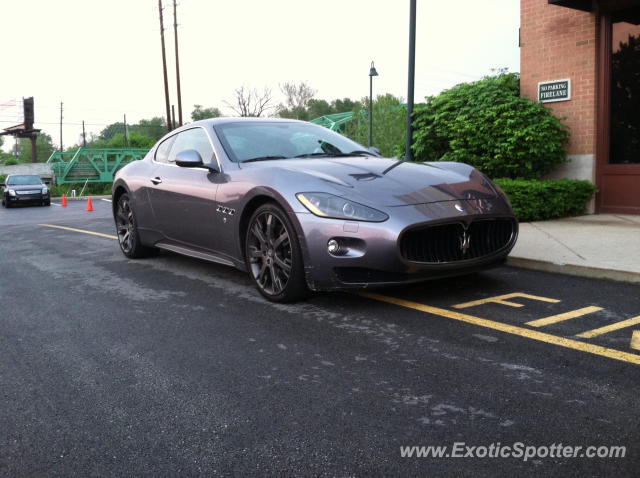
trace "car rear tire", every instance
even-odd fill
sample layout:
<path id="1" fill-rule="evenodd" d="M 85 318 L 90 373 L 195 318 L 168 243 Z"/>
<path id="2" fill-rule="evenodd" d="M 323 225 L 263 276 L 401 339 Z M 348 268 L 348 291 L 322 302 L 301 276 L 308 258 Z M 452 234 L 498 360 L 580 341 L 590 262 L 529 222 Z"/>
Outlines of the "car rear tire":
<path id="1" fill-rule="evenodd" d="M 310 292 L 306 283 L 301 248 L 294 228 L 286 213 L 278 206 L 272 203 L 267 203 L 258 208 L 251 216 L 245 239 L 245 259 L 248 272 L 259 292 L 267 299 L 274 302 L 291 302 L 301 300 L 308 296 Z"/>
<path id="2" fill-rule="evenodd" d="M 120 247 L 125 256 L 135 259 L 152 256 L 156 252 L 155 248 L 144 246 L 141 242 L 137 228 L 137 224 L 134 212 L 128 195 L 125 193 L 120 196 L 117 203 L 115 217 L 117 235 Z"/>

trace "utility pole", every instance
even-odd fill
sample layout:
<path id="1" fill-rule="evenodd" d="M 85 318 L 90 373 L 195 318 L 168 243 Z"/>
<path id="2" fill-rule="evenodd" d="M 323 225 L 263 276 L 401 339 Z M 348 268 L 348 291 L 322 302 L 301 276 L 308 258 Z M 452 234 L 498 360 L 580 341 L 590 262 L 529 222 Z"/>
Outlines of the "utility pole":
<path id="1" fill-rule="evenodd" d="M 415 63 L 415 48 L 416 26 L 416 0 L 410 0 L 410 18 L 409 41 L 408 91 L 407 98 L 407 132 L 405 154 L 405 159 L 408 161 L 413 161 L 412 143 L 413 137 L 413 120 L 414 98 Z"/>
<path id="2" fill-rule="evenodd" d="M 83 119 L 82 124 L 82 131 L 83 143 L 83 147 L 87 148 L 86 147 L 86 140 L 85 127 L 85 123 Z"/>
<path id="3" fill-rule="evenodd" d="M 172 117 L 173 124 L 176 125 L 175 109 L 175 105 L 171 105 Z"/>
<path id="4" fill-rule="evenodd" d="M 172 126 L 171 116 L 169 102 L 169 97 L 168 82 L 166 60 L 165 44 L 164 37 L 163 14 L 162 0 L 158 0 L 159 16 L 160 24 L 161 42 L 162 54 L 165 97 L 166 114 L 167 122 L 167 127 L 168 131 L 172 131 L 173 127 Z"/>
<path id="5" fill-rule="evenodd" d="M 178 38 L 177 21 L 177 11 L 176 0 L 173 0 L 174 27 L 175 54 L 176 70 L 177 99 L 178 107 L 178 126 L 182 126 L 183 122 L 181 95 L 180 71 L 179 66 Z M 175 124 L 175 118 L 174 121 Z"/>
<path id="6" fill-rule="evenodd" d="M 61 101 L 60 106 L 60 152 L 63 152 L 63 148 L 62 131 L 63 111 L 63 104 Z"/>
<path id="7" fill-rule="evenodd" d="M 125 143 L 126 147 L 130 147 L 129 146 L 128 130 L 127 125 L 126 114 L 124 114 L 124 133 Z"/>

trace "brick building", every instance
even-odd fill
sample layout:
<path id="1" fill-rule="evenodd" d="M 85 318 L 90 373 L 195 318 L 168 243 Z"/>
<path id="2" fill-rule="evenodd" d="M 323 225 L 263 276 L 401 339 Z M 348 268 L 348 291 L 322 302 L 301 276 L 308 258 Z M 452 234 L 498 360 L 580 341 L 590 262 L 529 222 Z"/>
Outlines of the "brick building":
<path id="1" fill-rule="evenodd" d="M 532 99 L 545 102 L 570 128 L 569 162 L 553 174 L 558 177 L 567 177 L 591 180 L 600 188 L 594 206 L 595 212 L 607 212 L 640 214 L 640 0 L 521 0 L 521 94 Z"/>

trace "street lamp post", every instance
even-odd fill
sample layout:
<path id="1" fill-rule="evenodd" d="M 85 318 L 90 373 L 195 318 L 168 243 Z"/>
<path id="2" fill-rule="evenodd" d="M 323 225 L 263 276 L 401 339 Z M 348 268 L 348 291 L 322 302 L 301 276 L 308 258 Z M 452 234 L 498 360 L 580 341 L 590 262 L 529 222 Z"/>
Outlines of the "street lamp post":
<path id="1" fill-rule="evenodd" d="M 373 144 L 372 136 L 373 136 L 372 130 L 373 120 L 373 100 L 372 85 L 372 81 L 374 76 L 379 76 L 375 68 L 373 60 L 372 60 L 369 74 L 370 80 L 370 86 L 369 109 L 369 143 L 368 145 L 370 148 Z"/>
<path id="2" fill-rule="evenodd" d="M 409 38 L 408 82 L 407 107 L 407 131 L 405 153 L 405 159 L 408 161 L 413 161 L 413 153 L 412 149 L 413 137 L 413 121 L 414 99 L 415 65 L 415 48 L 416 26 L 416 0 L 410 0 L 410 15 Z"/>

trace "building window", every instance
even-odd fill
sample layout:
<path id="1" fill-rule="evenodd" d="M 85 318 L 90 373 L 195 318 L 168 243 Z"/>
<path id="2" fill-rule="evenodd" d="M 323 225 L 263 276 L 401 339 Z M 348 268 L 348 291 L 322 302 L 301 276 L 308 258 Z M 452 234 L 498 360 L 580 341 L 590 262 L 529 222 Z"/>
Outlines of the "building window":
<path id="1" fill-rule="evenodd" d="M 611 30 L 612 45 L 611 68 L 611 105 L 610 146 L 609 163 L 616 164 L 640 164 L 640 26 L 624 22 L 612 23 Z"/>

